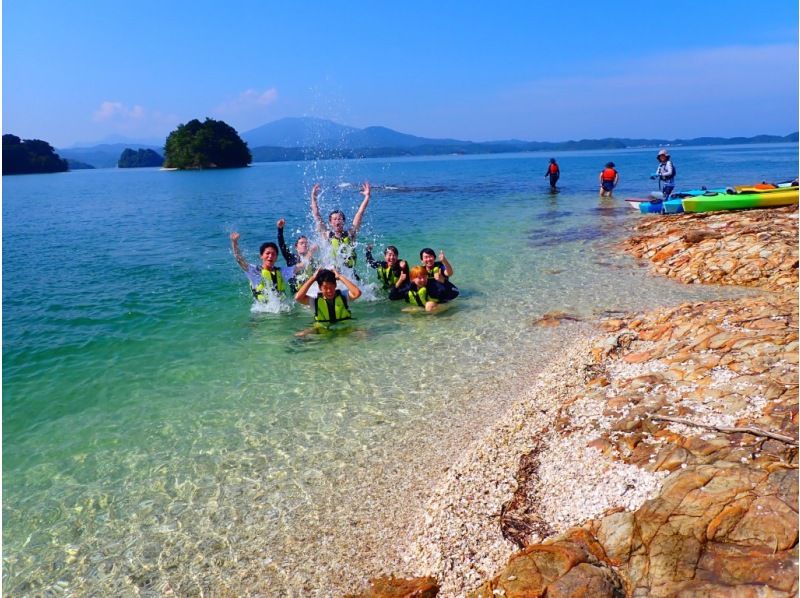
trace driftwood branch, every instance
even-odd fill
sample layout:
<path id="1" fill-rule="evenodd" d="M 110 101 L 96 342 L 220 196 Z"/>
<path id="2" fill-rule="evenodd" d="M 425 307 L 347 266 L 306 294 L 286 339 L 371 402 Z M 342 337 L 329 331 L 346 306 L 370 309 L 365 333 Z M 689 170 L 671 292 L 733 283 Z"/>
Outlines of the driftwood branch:
<path id="1" fill-rule="evenodd" d="M 730 427 L 705 424 L 696 422 L 683 418 L 667 416 L 654 415 L 649 418 L 655 421 L 664 421 L 677 423 L 714 430 L 726 433 L 746 433 L 756 436 L 774 439 L 789 444 L 796 446 L 800 446 L 797 439 L 773 432 L 753 427 Z"/>

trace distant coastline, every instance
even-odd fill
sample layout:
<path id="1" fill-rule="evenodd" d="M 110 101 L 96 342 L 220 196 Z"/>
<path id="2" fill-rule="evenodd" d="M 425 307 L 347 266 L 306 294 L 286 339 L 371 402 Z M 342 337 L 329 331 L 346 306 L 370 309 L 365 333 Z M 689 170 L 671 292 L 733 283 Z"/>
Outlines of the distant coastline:
<path id="1" fill-rule="evenodd" d="M 347 159 L 416 156 L 467 155 L 553 151 L 583 151 L 607 149 L 611 150 L 656 147 L 684 147 L 718 145 L 731 145 L 798 142 L 798 132 L 784 136 L 761 135 L 748 138 L 742 137 L 727 138 L 705 137 L 691 139 L 661 140 L 613 138 L 595 140 L 591 139 L 559 142 L 466 142 L 462 145 L 422 145 L 415 147 L 334 148 L 328 147 L 306 147 L 292 148 L 272 146 L 264 146 L 256 147 L 251 150 L 254 162 L 301 161 L 323 159 Z"/>
<path id="2" fill-rule="evenodd" d="M 281 119 L 240 134 L 250 149 L 253 162 L 307 161 L 311 160 L 490 154 L 555 151 L 608 150 L 655 147 L 680 147 L 774 143 L 798 143 L 798 132 L 785 135 L 758 135 L 750 137 L 700 137 L 689 139 L 623 138 L 584 139 L 555 142 L 508 140 L 477 142 L 452 139 L 439 139 L 420 137 L 377 126 L 360 129 L 346 126 L 328 120 L 303 117 Z M 86 163 L 98 168 L 116 167 L 121 153 L 125 149 L 164 151 L 163 146 L 137 144 L 114 143 L 61 149 L 57 150 L 61 157 Z"/>

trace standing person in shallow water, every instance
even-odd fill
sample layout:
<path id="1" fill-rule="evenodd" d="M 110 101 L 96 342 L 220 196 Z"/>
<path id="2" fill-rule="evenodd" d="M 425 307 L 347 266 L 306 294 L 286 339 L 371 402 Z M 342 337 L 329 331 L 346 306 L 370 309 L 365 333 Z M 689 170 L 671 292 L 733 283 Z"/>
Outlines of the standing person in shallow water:
<path id="1" fill-rule="evenodd" d="M 387 246 L 384 252 L 385 261 L 375 261 L 372 254 L 372 245 L 368 245 L 366 249 L 366 258 L 369 266 L 377 270 L 378 277 L 384 290 L 390 289 L 397 281 L 403 272 L 408 273 L 408 266 L 406 260 L 399 260 L 399 251 L 395 246 L 391 245 Z"/>
<path id="2" fill-rule="evenodd" d="M 361 193 L 364 197 L 353 219 L 352 225 L 349 230 L 345 230 L 346 217 L 342 210 L 333 210 L 329 215 L 328 226 L 323 222 L 318 205 L 319 184 L 315 184 L 311 193 L 311 211 L 320 234 L 330 241 L 334 256 L 341 255 L 344 260 L 344 264 L 351 269 L 355 267 L 356 259 L 355 246 L 356 238 L 361 222 L 370 200 L 370 184 L 366 181 L 362 186 Z"/>
<path id="3" fill-rule="evenodd" d="M 309 278 L 314 271 L 314 263 L 313 256 L 317 249 L 317 245 L 309 246 L 309 239 L 304 235 L 299 236 L 295 242 L 293 252 L 289 250 L 285 242 L 284 233 L 285 220 L 281 219 L 277 221 L 277 232 L 278 246 L 288 266 L 295 266 L 299 265 L 299 269 L 295 269 L 295 276 L 289 281 L 293 293 L 297 291 L 297 285 L 302 283 Z"/>
<path id="4" fill-rule="evenodd" d="M 657 158 L 659 165 L 655 174 L 650 179 L 658 179 L 660 188 L 663 194 L 663 200 L 668 200 L 675 186 L 675 182 L 676 170 L 666 149 L 662 149 L 657 153 Z"/>
<path id="5" fill-rule="evenodd" d="M 612 197 L 613 191 L 618 184 L 619 180 L 619 174 L 615 167 L 614 162 L 608 162 L 605 167 L 601 172 L 599 176 L 600 184 L 600 191 L 599 193 L 600 197 Z"/>
<path id="6" fill-rule="evenodd" d="M 254 298 L 260 302 L 268 302 L 270 290 L 280 296 L 288 290 L 288 281 L 294 276 L 295 270 L 298 266 L 282 268 L 275 267 L 278 255 L 278 246 L 272 242 L 265 242 L 260 246 L 259 253 L 262 265 L 249 264 L 242 256 L 238 243 L 241 234 L 235 231 L 230 234 L 231 244 L 235 259 L 248 278 Z"/>
<path id="7" fill-rule="evenodd" d="M 560 177 L 560 169 L 555 159 L 551 158 L 549 162 L 548 168 L 544 176 L 547 178 L 549 177 L 549 182 L 551 190 L 556 190 L 556 184 Z"/>

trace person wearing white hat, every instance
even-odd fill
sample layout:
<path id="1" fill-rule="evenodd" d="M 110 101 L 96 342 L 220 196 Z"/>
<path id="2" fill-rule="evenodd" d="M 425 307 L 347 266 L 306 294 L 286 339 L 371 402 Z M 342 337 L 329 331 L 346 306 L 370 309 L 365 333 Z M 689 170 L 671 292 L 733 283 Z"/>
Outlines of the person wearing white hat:
<path id="1" fill-rule="evenodd" d="M 675 182 L 676 170 L 666 149 L 660 149 L 657 155 L 659 165 L 655 174 L 650 179 L 658 179 L 660 188 L 663 194 L 663 200 L 668 200 L 675 187 Z"/>

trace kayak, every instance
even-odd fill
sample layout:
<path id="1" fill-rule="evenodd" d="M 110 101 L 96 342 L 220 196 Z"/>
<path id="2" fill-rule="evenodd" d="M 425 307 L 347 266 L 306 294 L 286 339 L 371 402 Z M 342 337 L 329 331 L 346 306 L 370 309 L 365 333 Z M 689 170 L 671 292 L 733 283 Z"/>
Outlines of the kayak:
<path id="1" fill-rule="evenodd" d="M 763 182 L 750 185 L 739 185 L 734 188 L 738 192 L 760 192 L 777 190 L 799 186 L 798 185 L 797 179 L 778 182 L 779 183 L 769 183 Z"/>
<path id="2" fill-rule="evenodd" d="M 682 204 L 685 212 L 701 212 L 726 210 L 760 208 L 798 205 L 798 188 L 786 188 L 766 193 L 716 194 L 708 193 L 701 196 L 682 198 Z"/>
<path id="3" fill-rule="evenodd" d="M 708 188 L 693 189 L 685 191 L 673 191 L 670 196 L 670 198 L 677 198 L 695 196 L 710 192 L 717 193 L 725 193 L 729 188 L 722 188 L 706 189 Z M 663 193 L 660 191 L 653 191 L 650 195 L 653 200 L 663 200 Z"/>
<path id="4" fill-rule="evenodd" d="M 639 202 L 638 207 L 641 214 L 670 214 L 681 213 L 684 211 L 681 198 L 671 198 L 666 201 L 653 201 Z"/>

